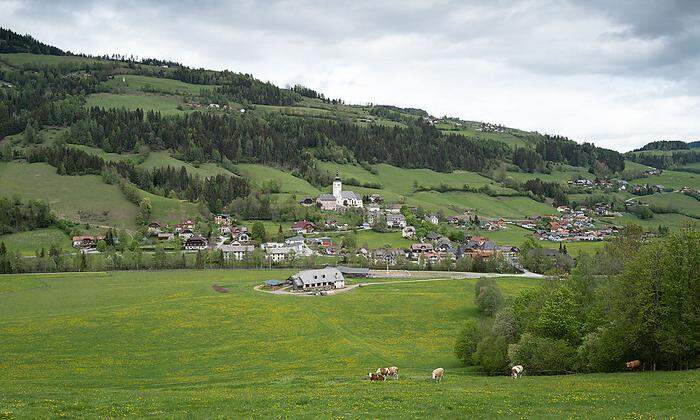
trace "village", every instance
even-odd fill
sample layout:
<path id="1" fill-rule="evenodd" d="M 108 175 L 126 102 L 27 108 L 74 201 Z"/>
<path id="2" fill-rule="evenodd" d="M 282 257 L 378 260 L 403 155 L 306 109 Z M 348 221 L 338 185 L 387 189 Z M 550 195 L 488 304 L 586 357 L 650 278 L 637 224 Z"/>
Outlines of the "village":
<path id="1" fill-rule="evenodd" d="M 316 206 L 328 217 L 321 221 L 298 220 L 272 241 L 256 238 L 249 228 L 228 214 L 217 214 L 210 222 L 216 228 L 205 233 L 206 222 L 189 219 L 171 226 L 154 221 L 148 224 L 143 246 L 146 250 L 158 245 L 173 251 L 197 252 L 204 251 L 219 252 L 223 260 L 231 263 L 250 262 L 255 254 L 269 266 L 288 265 L 309 257 L 325 257 L 363 267 L 392 267 L 401 266 L 425 269 L 444 263 L 454 263 L 465 257 L 475 261 L 498 261 L 499 270 L 522 271 L 519 261 L 519 245 L 498 243 L 488 238 L 488 233 L 521 228 L 532 232 L 533 237 L 541 241 L 559 242 L 570 241 L 601 241 L 619 233 L 619 228 L 613 225 L 602 225 L 596 222 L 595 217 L 611 218 L 619 215 L 606 204 L 600 203 L 590 208 L 582 207 L 576 209 L 560 205 L 551 215 L 535 216 L 524 220 L 488 219 L 469 211 L 448 217 L 437 213 L 419 214 L 417 209 L 397 203 L 384 203 L 382 197 L 377 194 L 364 198 L 353 191 L 344 190 L 340 177 L 336 175 L 331 193 L 301 200 L 299 204 L 303 206 Z M 400 232 L 402 238 L 413 243 L 403 247 L 386 246 L 374 248 L 345 244 L 342 239 L 357 232 L 373 230 L 380 234 Z M 99 242 L 105 240 L 105 236 L 75 236 L 72 245 L 83 253 L 95 253 Z M 363 213 L 363 222 L 355 227 L 339 221 L 338 216 L 351 209 Z"/>

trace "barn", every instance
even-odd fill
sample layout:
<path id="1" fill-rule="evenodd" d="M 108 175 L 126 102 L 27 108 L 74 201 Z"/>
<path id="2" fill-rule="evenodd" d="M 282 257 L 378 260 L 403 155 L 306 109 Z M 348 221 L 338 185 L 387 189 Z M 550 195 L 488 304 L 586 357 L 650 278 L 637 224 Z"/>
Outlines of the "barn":
<path id="1" fill-rule="evenodd" d="M 307 270 L 300 271 L 290 278 L 294 290 L 300 291 L 315 290 L 330 290 L 345 287 L 345 279 L 343 275 L 338 269 L 330 267 L 321 269 Z"/>
<path id="2" fill-rule="evenodd" d="M 356 278 L 364 278 L 369 277 L 369 268 L 358 268 L 352 267 L 338 266 L 337 269 L 342 273 L 344 277 L 351 278 L 355 277 Z"/>

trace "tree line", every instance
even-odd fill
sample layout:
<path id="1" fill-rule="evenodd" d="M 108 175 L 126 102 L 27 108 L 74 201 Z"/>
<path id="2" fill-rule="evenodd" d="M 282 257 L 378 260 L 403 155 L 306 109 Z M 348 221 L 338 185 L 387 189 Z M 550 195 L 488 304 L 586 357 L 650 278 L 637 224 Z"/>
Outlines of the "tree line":
<path id="1" fill-rule="evenodd" d="M 624 370 L 626 361 L 640 360 L 648 370 L 658 369 L 671 370 L 696 368 L 700 360 L 700 309 L 697 304 L 700 294 L 700 232 L 688 229 L 651 240 L 644 240 L 640 230 L 630 228 L 626 236 L 608 245 L 595 256 L 581 255 L 570 276 L 545 281 L 540 287 L 524 290 L 512 300 L 505 300 L 496 283 L 491 280 L 482 280 L 476 284 L 475 299 L 482 316 L 480 322 L 472 321 L 466 322 L 456 341 L 454 354 L 466 365 L 475 365 L 485 372 L 506 372 L 511 365 L 522 364 L 527 374 L 556 374 L 578 372 L 604 372 Z"/>

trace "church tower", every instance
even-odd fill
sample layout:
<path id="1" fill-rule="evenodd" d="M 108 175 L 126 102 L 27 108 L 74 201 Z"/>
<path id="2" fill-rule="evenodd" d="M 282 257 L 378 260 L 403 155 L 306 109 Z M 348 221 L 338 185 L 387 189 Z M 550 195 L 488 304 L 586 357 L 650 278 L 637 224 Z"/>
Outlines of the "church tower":
<path id="1" fill-rule="evenodd" d="M 332 192 L 333 196 L 334 196 L 338 199 L 340 198 L 342 189 L 342 182 L 339 176 L 339 173 L 337 172 L 333 183 Z"/>

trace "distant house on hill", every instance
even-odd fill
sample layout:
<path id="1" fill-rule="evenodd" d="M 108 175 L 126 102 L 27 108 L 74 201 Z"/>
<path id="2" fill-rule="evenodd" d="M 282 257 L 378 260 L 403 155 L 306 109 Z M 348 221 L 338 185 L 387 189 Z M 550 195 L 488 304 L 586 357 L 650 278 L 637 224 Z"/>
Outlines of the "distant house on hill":
<path id="1" fill-rule="evenodd" d="M 223 245 L 219 247 L 223 254 L 224 260 L 232 260 L 241 261 L 253 253 L 254 249 L 254 245 Z"/>
<path id="2" fill-rule="evenodd" d="M 403 214 L 399 213 L 398 214 L 390 213 L 386 215 L 386 223 L 388 227 L 395 228 L 402 228 L 406 227 L 407 222 Z"/>
<path id="3" fill-rule="evenodd" d="M 319 290 L 327 290 L 341 288 L 345 287 L 345 279 L 343 275 L 338 269 L 329 267 L 327 268 L 301 271 L 290 277 L 293 289 L 298 291 Z"/>
<path id="4" fill-rule="evenodd" d="M 402 237 L 405 238 L 411 238 L 415 237 L 416 233 L 416 231 L 415 227 L 411 226 L 407 226 L 402 229 Z"/>

